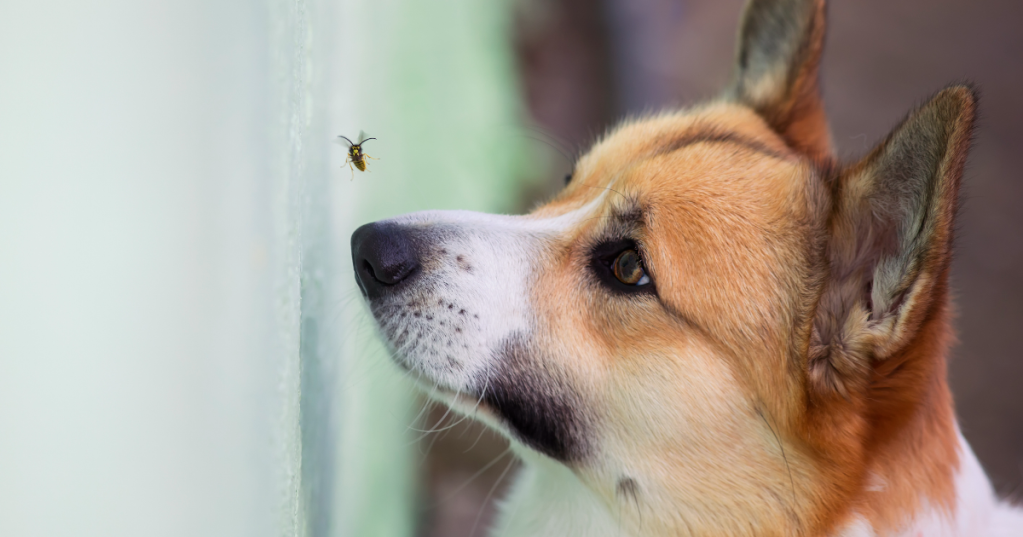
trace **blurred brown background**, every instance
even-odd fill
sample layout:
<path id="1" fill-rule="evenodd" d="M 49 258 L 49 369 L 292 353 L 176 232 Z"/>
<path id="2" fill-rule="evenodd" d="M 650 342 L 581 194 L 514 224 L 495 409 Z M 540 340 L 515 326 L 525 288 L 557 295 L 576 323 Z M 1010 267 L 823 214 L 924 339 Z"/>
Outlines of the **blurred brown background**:
<path id="1" fill-rule="evenodd" d="M 1017 97 L 1023 84 L 1023 2 L 1016 0 L 832 0 L 829 13 L 829 31 L 823 66 L 823 86 L 834 137 L 841 156 L 849 161 L 864 153 L 916 104 L 950 82 L 970 80 L 982 90 L 980 125 L 964 181 L 964 206 L 960 214 L 957 255 L 952 273 L 961 342 L 954 350 L 949 371 L 962 429 L 1001 494 L 1019 498 L 1023 489 L 1023 353 L 1018 336 L 1023 324 L 1023 183 L 1023 100 Z M 546 167 L 547 187 L 523 192 L 524 209 L 557 189 L 571 166 L 570 158 L 620 117 L 688 103 L 713 96 L 730 76 L 734 38 L 743 0 L 521 0 L 518 6 L 515 48 L 519 62 L 521 89 L 536 129 L 523 134 L 555 148 Z M 426 473 L 421 535 L 443 537 L 483 535 L 493 517 L 493 498 L 500 498 L 515 464 L 503 440 L 475 425 L 464 421 L 443 432 L 426 436 L 422 442 Z M 434 409 L 426 426 L 441 422 L 445 411 Z"/>

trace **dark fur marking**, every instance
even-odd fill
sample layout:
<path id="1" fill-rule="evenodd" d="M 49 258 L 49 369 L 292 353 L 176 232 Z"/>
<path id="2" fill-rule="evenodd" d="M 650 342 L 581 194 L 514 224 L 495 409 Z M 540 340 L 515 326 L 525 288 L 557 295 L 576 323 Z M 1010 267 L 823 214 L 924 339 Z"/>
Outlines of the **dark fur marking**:
<path id="1" fill-rule="evenodd" d="M 579 396 L 552 371 L 539 361 L 526 342 L 526 337 L 514 333 L 499 346 L 495 358 L 495 368 L 487 382 L 488 387 L 483 395 L 483 402 L 501 416 L 515 437 L 532 448 L 562 462 L 576 461 L 584 458 L 590 451 L 585 432 L 586 419 L 580 412 Z"/>
<path id="2" fill-rule="evenodd" d="M 733 133 L 708 130 L 691 133 L 688 133 L 668 142 L 658 150 L 655 156 L 670 153 L 698 143 L 719 143 L 736 145 L 764 155 L 779 159 L 786 159 L 790 156 L 775 150 L 757 141 Z"/>
<path id="3" fill-rule="evenodd" d="M 793 500 L 793 507 L 797 502 L 797 501 L 791 468 L 786 455 L 784 447 L 774 428 L 768 420 L 759 406 L 757 406 L 756 411 L 759 417 L 764 421 L 775 440 L 780 450 L 783 461 L 785 464 L 790 483 Z M 779 503 L 784 504 L 784 502 L 780 502 Z"/>
<path id="4" fill-rule="evenodd" d="M 642 229 L 646 221 L 644 212 L 638 200 L 633 197 L 628 197 L 624 203 L 613 206 L 603 220 L 604 225 L 598 236 L 593 238 L 590 245 L 591 250 L 602 243 L 619 241 L 632 238 Z"/>
<path id="5" fill-rule="evenodd" d="M 639 488 L 638 485 L 634 479 L 627 477 L 623 477 L 618 482 L 616 489 L 616 494 L 624 501 L 631 501 L 638 503 Z"/>

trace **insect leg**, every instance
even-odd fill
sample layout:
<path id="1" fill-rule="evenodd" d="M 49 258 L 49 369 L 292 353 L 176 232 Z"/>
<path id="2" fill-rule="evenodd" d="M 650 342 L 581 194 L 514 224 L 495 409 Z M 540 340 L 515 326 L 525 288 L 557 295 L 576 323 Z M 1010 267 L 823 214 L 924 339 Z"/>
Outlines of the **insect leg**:
<path id="1" fill-rule="evenodd" d="M 345 163 L 349 166 L 351 174 L 352 174 L 351 177 L 350 181 L 354 180 L 354 170 L 352 166 L 352 160 L 350 156 L 348 156 Z"/>

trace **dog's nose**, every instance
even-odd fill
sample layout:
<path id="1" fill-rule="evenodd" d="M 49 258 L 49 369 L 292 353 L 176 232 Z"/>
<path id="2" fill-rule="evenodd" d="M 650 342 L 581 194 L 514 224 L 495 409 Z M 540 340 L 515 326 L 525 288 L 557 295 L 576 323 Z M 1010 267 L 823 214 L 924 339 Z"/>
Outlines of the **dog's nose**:
<path id="1" fill-rule="evenodd" d="M 371 223 L 359 227 L 352 235 L 351 244 L 356 280 L 368 298 L 375 298 L 401 282 L 409 279 L 417 273 L 420 266 L 415 246 L 408 232 L 398 225 L 383 223 Z"/>

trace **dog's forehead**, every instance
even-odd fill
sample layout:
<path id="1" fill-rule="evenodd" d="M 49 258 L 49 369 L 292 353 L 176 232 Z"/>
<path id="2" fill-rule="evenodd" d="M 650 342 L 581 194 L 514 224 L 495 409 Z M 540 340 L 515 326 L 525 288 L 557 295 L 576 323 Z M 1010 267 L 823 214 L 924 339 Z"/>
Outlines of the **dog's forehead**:
<path id="1" fill-rule="evenodd" d="M 739 205 L 734 209 L 749 209 L 750 197 L 758 198 L 754 205 L 771 213 L 796 211 L 802 203 L 810 176 L 808 163 L 792 150 L 755 112 L 743 106 L 718 102 L 696 109 L 625 122 L 596 143 L 576 164 L 571 183 L 560 195 L 534 213 L 541 216 L 552 216 L 588 205 L 601 198 L 604 212 L 628 203 L 663 212 L 682 202 L 703 204 L 703 200 L 714 200 L 717 209 L 727 211 L 729 200 Z M 778 214 L 763 214 L 764 218 L 775 219 Z"/>

